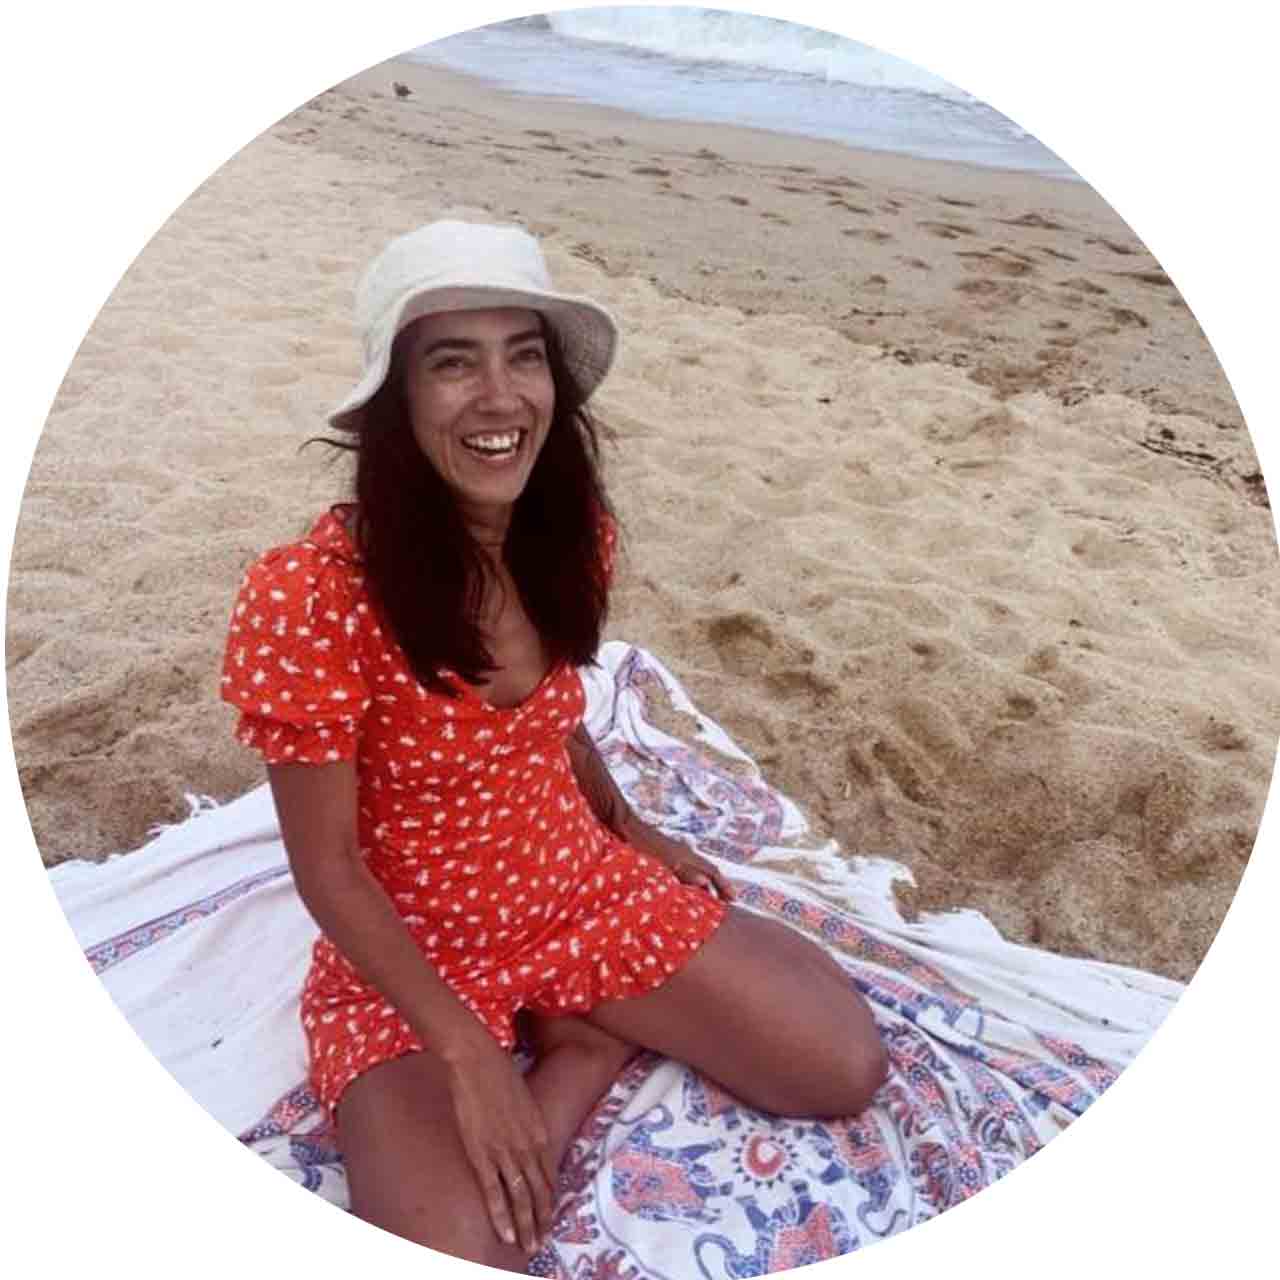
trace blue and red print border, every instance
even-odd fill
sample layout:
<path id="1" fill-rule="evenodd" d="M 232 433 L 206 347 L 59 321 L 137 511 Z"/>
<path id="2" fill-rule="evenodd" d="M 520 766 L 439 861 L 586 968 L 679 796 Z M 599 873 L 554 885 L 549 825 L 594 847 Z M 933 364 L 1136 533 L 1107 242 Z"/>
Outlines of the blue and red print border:
<path id="1" fill-rule="evenodd" d="M 290 874 L 287 865 L 281 864 L 237 881 L 205 897 L 149 920 L 86 948 L 84 953 L 95 973 L 101 975 L 113 966 L 170 937 L 184 927 L 209 917 L 227 905 L 263 886 Z"/>

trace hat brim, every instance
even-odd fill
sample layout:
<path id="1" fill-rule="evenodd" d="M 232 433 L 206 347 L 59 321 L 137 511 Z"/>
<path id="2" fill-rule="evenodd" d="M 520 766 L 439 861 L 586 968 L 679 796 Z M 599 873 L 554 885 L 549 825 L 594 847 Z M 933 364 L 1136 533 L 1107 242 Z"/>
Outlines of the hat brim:
<path id="1" fill-rule="evenodd" d="M 365 367 L 359 382 L 343 402 L 327 416 L 333 429 L 358 432 L 363 424 L 363 410 L 385 382 L 397 334 L 423 316 L 448 312 L 512 308 L 532 309 L 543 315 L 556 331 L 566 364 L 586 399 L 596 390 L 611 368 L 616 351 L 618 331 L 611 314 L 590 299 L 546 291 L 457 284 L 408 291 L 396 301 L 367 337 Z"/>

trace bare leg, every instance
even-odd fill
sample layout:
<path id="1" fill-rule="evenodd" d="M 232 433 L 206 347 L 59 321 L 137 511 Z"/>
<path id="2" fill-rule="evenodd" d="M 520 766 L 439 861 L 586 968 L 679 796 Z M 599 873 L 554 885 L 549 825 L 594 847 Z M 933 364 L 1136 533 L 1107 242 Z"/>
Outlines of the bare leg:
<path id="1" fill-rule="evenodd" d="M 353 1213 L 376 1226 L 439 1251 L 502 1270 L 525 1273 L 528 1258 L 518 1246 L 505 1245 L 494 1232 L 479 1185 L 457 1132 L 443 1065 L 428 1053 L 415 1053 L 381 1065 L 359 1077 L 344 1094 L 337 1116 L 338 1139 L 347 1172 Z M 540 1056 L 526 1078 L 546 1120 L 557 1167 L 591 1106 L 607 1090 L 635 1049 L 576 1017 L 534 1020 L 534 1042 Z"/>
<path id="2" fill-rule="evenodd" d="M 520 1247 L 503 1244 L 492 1227 L 480 1187 L 457 1130 L 443 1062 L 427 1053 L 414 1053 L 371 1068 L 348 1087 L 337 1110 L 337 1136 L 348 1178 L 351 1212 L 386 1231 L 451 1255 L 510 1272 L 525 1272 L 528 1259 Z"/>
<path id="3" fill-rule="evenodd" d="M 854 1115 L 866 1108 L 885 1076 L 888 1061 L 870 1012 L 841 969 L 827 954 L 787 927 L 731 907 L 721 927 L 678 973 L 656 990 L 637 997 L 606 1002 L 587 1014 L 588 1020 L 619 1038 L 693 1066 L 753 1107 L 784 1115 Z"/>
<path id="4" fill-rule="evenodd" d="M 526 1077 L 548 1127 L 552 1152 L 558 1166 L 591 1107 L 609 1088 L 637 1049 L 577 1016 L 543 1017 L 534 1015 L 529 1018 L 537 1061 Z"/>

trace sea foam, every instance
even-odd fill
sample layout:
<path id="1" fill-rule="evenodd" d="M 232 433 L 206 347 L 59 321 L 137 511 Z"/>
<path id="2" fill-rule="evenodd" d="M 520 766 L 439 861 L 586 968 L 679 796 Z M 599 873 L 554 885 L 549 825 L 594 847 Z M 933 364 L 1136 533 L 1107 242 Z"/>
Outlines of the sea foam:
<path id="1" fill-rule="evenodd" d="M 692 7 L 610 7 L 559 12 L 524 21 L 543 23 L 562 37 L 631 48 L 689 62 L 712 62 L 803 75 L 879 89 L 905 89 L 969 102 L 971 95 L 923 69 L 864 44 L 830 32 L 750 14 Z"/>

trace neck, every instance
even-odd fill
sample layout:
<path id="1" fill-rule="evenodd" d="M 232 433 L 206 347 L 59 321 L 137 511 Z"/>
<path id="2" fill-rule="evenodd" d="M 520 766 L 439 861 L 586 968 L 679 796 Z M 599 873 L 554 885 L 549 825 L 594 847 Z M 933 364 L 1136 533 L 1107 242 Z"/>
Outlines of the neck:
<path id="1" fill-rule="evenodd" d="M 490 506 L 465 506 L 462 511 L 463 520 L 471 534 L 479 545 L 490 551 L 500 551 L 504 545 L 506 536 L 509 528 L 513 509 L 510 503 Z"/>

